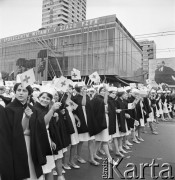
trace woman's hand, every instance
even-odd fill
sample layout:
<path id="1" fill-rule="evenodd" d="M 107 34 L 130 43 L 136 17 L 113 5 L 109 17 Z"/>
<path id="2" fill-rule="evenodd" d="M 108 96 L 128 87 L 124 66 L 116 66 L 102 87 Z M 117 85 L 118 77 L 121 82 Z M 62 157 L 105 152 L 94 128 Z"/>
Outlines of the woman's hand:
<path id="1" fill-rule="evenodd" d="M 27 106 L 25 110 L 24 111 L 26 118 L 30 118 L 33 113 L 31 109 Z"/>
<path id="2" fill-rule="evenodd" d="M 125 116 L 125 117 L 129 119 L 130 117 L 130 115 L 126 113 Z"/>
<path id="3" fill-rule="evenodd" d="M 51 142 L 51 148 L 54 150 L 56 150 L 56 144 L 53 142 Z"/>
<path id="4" fill-rule="evenodd" d="M 123 110 L 120 109 L 116 109 L 116 113 L 119 113 Z"/>
<path id="5" fill-rule="evenodd" d="M 78 127 L 82 126 L 81 125 L 80 119 L 79 121 L 78 119 L 77 126 Z"/>
<path id="6" fill-rule="evenodd" d="M 65 109 L 63 109 L 59 112 L 62 112 L 60 113 L 64 115 L 65 113 Z"/>

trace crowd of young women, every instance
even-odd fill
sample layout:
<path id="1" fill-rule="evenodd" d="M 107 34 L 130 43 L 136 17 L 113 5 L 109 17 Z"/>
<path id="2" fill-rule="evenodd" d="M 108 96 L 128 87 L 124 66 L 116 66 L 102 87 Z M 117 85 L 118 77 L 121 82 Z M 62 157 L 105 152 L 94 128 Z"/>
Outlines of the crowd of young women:
<path id="1" fill-rule="evenodd" d="M 14 97 L 6 97 L 1 93 L 0 98 L 4 103 L 4 106 L 0 105 L 0 176 L 2 180 L 45 180 L 53 180 L 56 173 L 58 180 L 65 180 L 64 174 L 66 170 L 74 168 L 77 169 L 81 168 L 81 163 L 88 163 L 82 156 L 82 147 L 84 142 L 88 142 L 89 157 L 88 162 L 95 166 L 99 166 L 101 158 L 99 151 L 107 157 L 109 163 L 115 163 L 111 155 L 110 150 L 112 144 L 114 153 L 119 157 L 124 157 L 125 153 L 132 147 L 133 143 L 139 143 L 143 142 L 142 133 L 147 122 L 153 134 L 158 134 L 155 130 L 153 122 L 160 116 L 164 121 L 166 113 L 169 119 L 171 115 L 168 110 L 170 99 L 168 101 L 168 95 L 163 95 L 163 92 L 148 91 L 135 89 L 128 87 L 124 88 L 108 87 L 104 85 L 100 85 L 97 89 L 76 85 L 75 87 L 69 86 L 66 93 L 57 92 L 53 87 L 46 86 L 38 87 L 36 86 L 32 88 L 31 86 L 23 87 L 21 83 L 17 83 L 14 87 Z M 133 142 L 129 142 L 129 134 Z M 67 162 L 67 156 L 70 156 Z"/>

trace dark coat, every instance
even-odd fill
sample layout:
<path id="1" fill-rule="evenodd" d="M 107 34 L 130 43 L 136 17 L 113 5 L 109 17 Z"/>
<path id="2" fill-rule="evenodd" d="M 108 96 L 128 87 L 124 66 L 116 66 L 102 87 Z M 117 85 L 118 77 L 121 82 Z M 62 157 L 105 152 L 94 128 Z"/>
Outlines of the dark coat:
<path id="1" fill-rule="evenodd" d="M 163 69 L 163 71 L 159 71 L 159 69 L 156 69 L 155 74 L 155 82 L 158 84 L 165 83 L 169 85 L 175 85 L 175 82 L 172 77 L 173 75 L 175 78 L 175 71 L 170 67 L 164 66 Z"/>
<path id="2" fill-rule="evenodd" d="M 109 114 L 108 112 L 109 120 L 109 135 L 115 134 L 116 132 L 116 103 L 115 99 L 114 99 L 110 97 L 108 97 L 108 110 Z"/>
<path id="3" fill-rule="evenodd" d="M 60 120 L 59 118 L 57 122 L 55 117 L 53 117 L 50 122 L 49 125 L 49 131 L 51 139 L 56 145 L 56 149 L 54 151 L 53 149 L 53 154 L 58 154 L 58 151 L 62 149 L 63 149 L 63 145 L 60 132 L 59 128 L 60 124 Z"/>
<path id="4" fill-rule="evenodd" d="M 12 130 L 10 126 L 9 122 L 7 119 L 6 113 L 4 108 L 0 105 L 0 169 L 1 179 L 4 180 L 14 180 L 14 174 L 13 161 L 12 144 Z"/>
<path id="5" fill-rule="evenodd" d="M 97 95 L 97 96 L 93 98 L 92 103 L 93 107 L 93 111 L 91 113 L 95 114 L 94 115 L 94 133 L 95 131 L 94 135 L 98 134 L 102 131 L 107 128 L 107 126 L 105 114 L 105 108 L 104 97 L 100 95 Z"/>
<path id="6" fill-rule="evenodd" d="M 60 136 L 62 144 L 62 148 L 64 148 L 68 147 L 71 143 L 70 135 L 74 133 L 74 129 L 72 123 L 70 119 L 67 118 L 69 117 L 68 114 L 67 109 L 65 109 L 65 114 L 62 114 L 60 110 L 60 109 L 56 111 L 58 113 L 59 117 L 58 124 L 57 122 L 58 129 Z"/>
<path id="7" fill-rule="evenodd" d="M 31 148 L 32 159 L 35 167 L 35 171 L 38 178 L 39 177 L 43 174 L 42 169 L 42 165 L 46 164 L 46 156 L 51 155 L 52 155 L 52 151 L 51 150 L 47 132 L 45 123 L 44 118 L 44 117 L 48 112 L 49 109 L 46 107 L 41 106 L 40 103 L 36 102 L 34 107 L 33 107 L 32 111 L 36 110 L 36 115 L 35 118 L 30 119 L 30 125 L 29 123 L 30 130 Z M 35 115 L 33 112 L 32 116 L 34 116 Z"/>
<path id="8" fill-rule="evenodd" d="M 124 110 L 119 113 L 117 113 L 117 117 L 118 121 L 119 129 L 120 132 L 124 132 L 125 134 L 126 130 L 126 121 L 125 114 L 125 110 Z M 117 98 L 116 103 L 117 109 L 126 109 L 126 104 L 124 102 L 121 98 Z"/>
<path id="9" fill-rule="evenodd" d="M 14 179 L 17 180 L 21 180 L 30 177 L 28 161 L 28 157 L 26 145 L 24 135 L 22 124 L 23 113 L 25 109 L 27 106 L 27 104 L 21 104 L 16 98 L 15 100 L 7 105 L 5 109 L 6 111 L 7 117 L 6 121 L 7 120 L 11 129 L 11 141 L 13 161 L 13 172 L 10 173 L 14 174 Z"/>
<path id="10" fill-rule="evenodd" d="M 132 128 L 134 128 L 134 121 L 137 120 L 137 113 L 136 108 L 132 109 L 128 109 L 127 113 L 133 118 L 125 119 L 127 120 L 127 124 L 129 129 Z M 128 97 L 127 102 L 129 103 L 133 103 L 135 99 L 132 95 L 131 97 Z"/>
<path id="11" fill-rule="evenodd" d="M 96 105 L 95 106 L 96 102 L 97 101 L 91 100 L 90 100 L 89 96 L 86 96 L 86 103 L 85 107 L 87 119 L 87 123 L 86 125 L 85 117 L 83 112 L 82 103 L 83 96 L 79 95 L 76 95 L 72 100 L 78 105 L 77 109 L 74 112 L 79 118 L 81 122 L 81 126 L 77 128 L 79 134 L 89 132 L 90 136 L 92 136 L 98 134 L 98 129 L 96 129 L 97 125 L 96 121 L 94 119 L 94 115 L 93 111 Z"/>

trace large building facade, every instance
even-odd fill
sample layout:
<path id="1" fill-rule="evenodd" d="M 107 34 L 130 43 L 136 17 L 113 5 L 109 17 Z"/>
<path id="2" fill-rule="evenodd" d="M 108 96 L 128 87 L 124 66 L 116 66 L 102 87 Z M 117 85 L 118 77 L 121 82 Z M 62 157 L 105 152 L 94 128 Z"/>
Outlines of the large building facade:
<path id="1" fill-rule="evenodd" d="M 10 72 L 14 70 L 16 74 L 21 73 L 31 68 L 34 68 L 36 79 L 40 81 L 52 79 L 55 76 L 59 77 L 60 75 L 69 76 L 71 75 L 71 70 L 75 68 L 81 71 L 81 76 L 87 76 L 96 71 L 102 76 L 107 76 L 110 78 L 118 77 L 124 79 L 141 82 L 143 80 L 142 63 L 142 50 L 138 43 L 116 17 L 115 15 L 111 15 L 90 20 L 54 27 L 14 36 L 0 39 L 0 71 Z"/>
<path id="2" fill-rule="evenodd" d="M 69 23 L 73 23 L 86 20 L 86 0 L 43 0 L 42 11 L 42 27 L 44 28 L 54 26 L 58 26 L 63 25 Z"/>

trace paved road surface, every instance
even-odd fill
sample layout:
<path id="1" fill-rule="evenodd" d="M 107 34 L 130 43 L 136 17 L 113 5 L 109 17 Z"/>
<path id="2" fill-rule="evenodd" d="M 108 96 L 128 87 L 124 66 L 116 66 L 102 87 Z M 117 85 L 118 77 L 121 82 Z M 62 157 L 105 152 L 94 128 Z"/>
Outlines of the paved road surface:
<path id="1" fill-rule="evenodd" d="M 122 172 L 125 170 L 130 169 L 132 169 L 125 166 L 129 163 L 134 163 L 136 166 L 139 173 L 139 167 L 140 163 L 151 163 L 154 158 L 157 164 L 158 162 L 160 166 L 164 163 L 168 163 L 172 166 L 173 170 L 172 171 L 174 177 L 175 175 L 175 124 L 175 120 L 172 121 L 174 122 L 159 122 L 161 123 L 155 126 L 157 126 L 157 130 L 159 133 L 159 135 L 152 135 L 148 127 L 147 128 L 148 133 L 143 135 L 144 142 L 140 144 L 134 144 L 133 148 L 132 148 L 131 152 L 126 155 L 127 158 L 123 159 L 119 167 L 119 168 Z M 65 176 L 66 180 L 102 180 L 102 173 L 103 169 L 102 165 L 95 167 L 87 163 L 88 164 L 81 165 L 81 169 L 77 170 L 73 169 L 71 170 L 67 170 Z M 86 142 L 83 146 L 82 157 L 87 160 L 88 158 L 88 151 L 87 144 Z M 145 171 L 145 178 L 146 180 L 150 180 L 152 179 L 150 173 L 150 168 L 146 168 Z M 156 170 L 156 175 L 158 175 L 161 170 L 166 169 L 161 167 L 157 167 Z M 121 179 L 114 172 L 114 179 Z M 115 159 L 116 161 L 118 157 L 116 157 L 112 154 Z M 161 179 L 163 178 L 159 178 L 157 179 Z"/>

